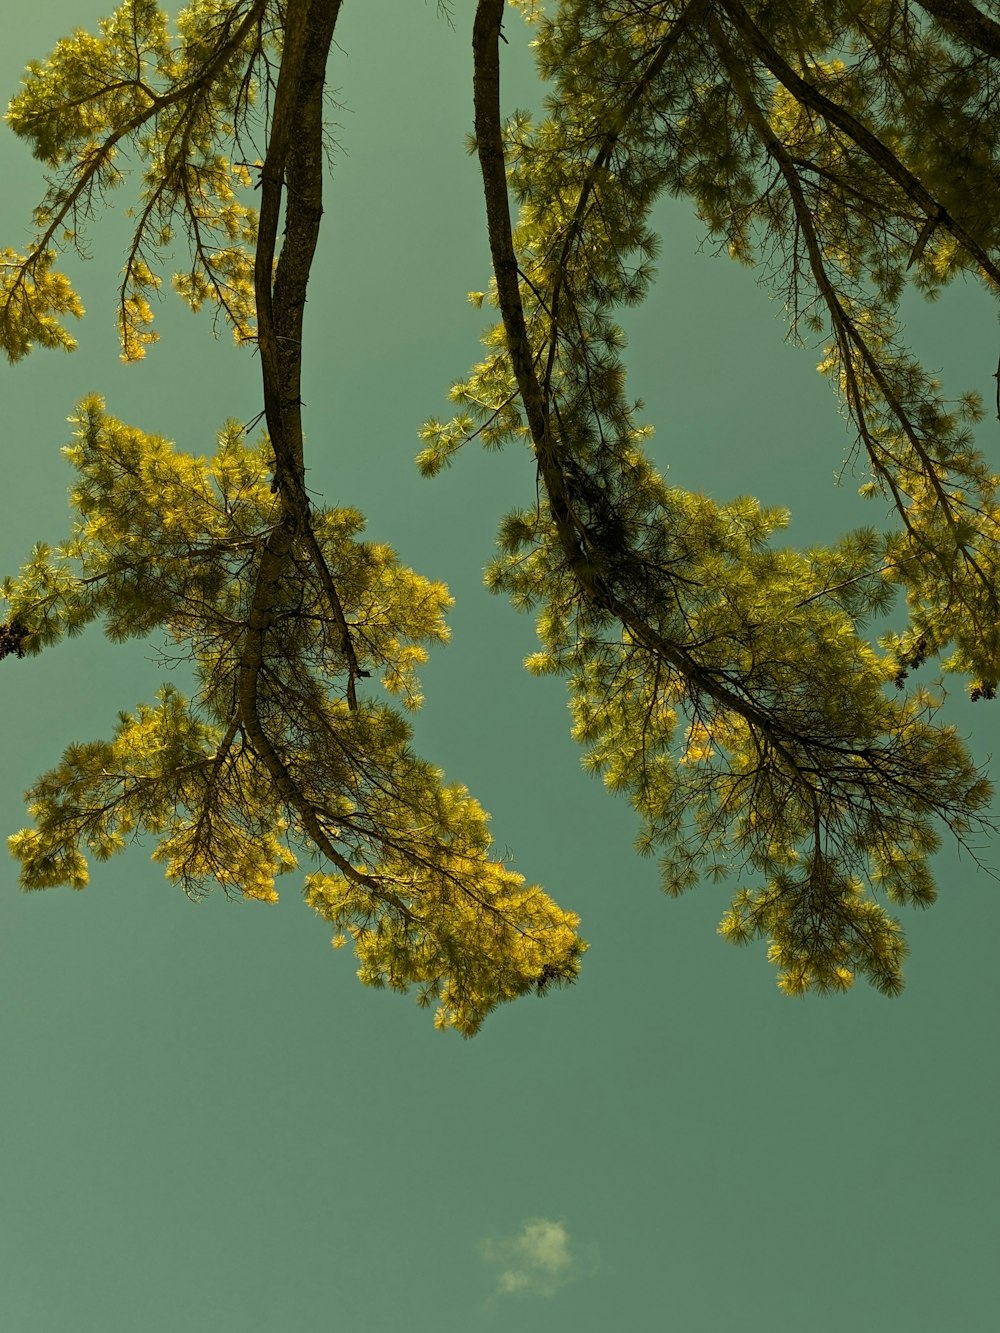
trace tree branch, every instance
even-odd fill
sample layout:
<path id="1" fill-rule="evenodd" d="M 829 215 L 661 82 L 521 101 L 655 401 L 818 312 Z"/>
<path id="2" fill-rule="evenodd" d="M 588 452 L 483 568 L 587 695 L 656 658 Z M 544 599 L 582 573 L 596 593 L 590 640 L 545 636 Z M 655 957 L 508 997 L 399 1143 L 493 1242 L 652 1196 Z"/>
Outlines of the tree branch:
<path id="1" fill-rule="evenodd" d="M 932 16 L 949 35 L 1000 60 L 1000 24 L 982 12 L 968 0 L 917 0 L 919 7 Z"/>
<path id="2" fill-rule="evenodd" d="M 1000 269 L 975 239 L 941 204 L 880 139 L 843 107 L 829 99 L 811 84 L 798 75 L 755 25 L 739 0 L 719 0 L 719 7 L 729 18 L 734 28 L 746 45 L 782 85 L 803 105 L 811 108 L 843 132 L 885 172 L 923 212 L 926 217 L 935 219 L 938 225 L 950 232 L 996 286 L 1000 288 Z"/>

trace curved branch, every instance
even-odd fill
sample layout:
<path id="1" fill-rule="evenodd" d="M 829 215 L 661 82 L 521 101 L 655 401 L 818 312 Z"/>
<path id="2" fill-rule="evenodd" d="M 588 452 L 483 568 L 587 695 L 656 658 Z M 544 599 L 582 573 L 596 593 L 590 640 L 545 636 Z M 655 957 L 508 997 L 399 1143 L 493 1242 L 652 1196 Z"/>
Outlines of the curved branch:
<path id="1" fill-rule="evenodd" d="M 547 397 L 535 373 L 517 277 L 518 267 L 513 245 L 507 191 L 500 114 L 499 35 L 505 0 L 479 0 L 474 27 L 473 46 L 475 63 L 474 86 L 476 140 L 486 199 L 488 229 L 499 303 L 511 359 L 524 407 L 539 468 L 563 552 L 584 594 L 594 608 L 612 613 L 639 643 L 679 671 L 692 686 L 755 726 L 794 772 L 800 768 L 786 747 L 793 738 L 770 714 L 733 691 L 714 674 L 697 663 L 681 645 L 668 641 L 619 597 L 589 561 L 574 522 L 570 497 L 557 442 L 551 432 Z"/>
<path id="2" fill-rule="evenodd" d="M 931 16 L 949 36 L 956 38 L 1000 61 L 1000 24 L 983 13 L 968 0 L 917 0 L 918 6 Z"/>
<path id="3" fill-rule="evenodd" d="M 286 513 L 299 524 L 306 522 L 308 503 L 304 485 L 300 391 L 302 322 L 309 274 L 322 216 L 322 119 L 325 66 L 342 0 L 289 0 L 284 28 L 285 40 L 274 100 L 267 152 L 261 171 L 261 199 L 255 269 L 255 286 L 266 420 L 276 462 L 275 479 Z M 275 256 L 282 199 L 286 191 L 284 239 L 276 267 Z"/>
<path id="4" fill-rule="evenodd" d="M 812 108 L 829 124 L 841 130 L 878 166 L 886 173 L 921 210 L 925 216 L 950 233 L 996 285 L 1000 288 L 1000 269 L 975 239 L 943 206 L 881 140 L 843 107 L 829 99 L 796 73 L 755 25 L 739 0 L 719 0 L 719 7 L 727 15 L 736 31 L 752 52 L 801 105 Z"/>
<path id="5" fill-rule="evenodd" d="M 405 905 L 388 893 L 377 879 L 358 870 L 336 849 L 321 825 L 313 804 L 308 801 L 290 774 L 261 722 L 258 707 L 258 684 L 264 661 L 265 642 L 271 620 L 272 594 L 280 581 L 291 551 L 288 528 L 280 527 L 270 535 L 263 550 L 253 600 L 248 617 L 247 634 L 238 670 L 238 691 L 240 718 L 247 738 L 271 775 L 279 796 L 301 819 L 303 828 L 319 849 L 349 881 L 367 890 L 380 900 L 389 901 L 403 913 L 409 915 Z"/>

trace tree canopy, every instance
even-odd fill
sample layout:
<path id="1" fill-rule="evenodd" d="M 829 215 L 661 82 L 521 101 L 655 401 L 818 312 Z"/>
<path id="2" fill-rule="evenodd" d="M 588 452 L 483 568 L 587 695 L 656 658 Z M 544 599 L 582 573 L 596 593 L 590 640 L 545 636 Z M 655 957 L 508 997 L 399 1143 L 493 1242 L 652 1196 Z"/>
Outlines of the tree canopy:
<path id="1" fill-rule="evenodd" d="M 997 478 L 972 436 L 984 405 L 971 391 L 951 400 L 906 348 L 897 311 L 909 283 L 930 299 L 961 272 L 996 294 L 999 283 L 1000 20 L 965 0 L 782 3 L 732 0 L 518 3 L 549 90 L 543 118 L 499 112 L 504 0 L 477 0 L 472 35 L 474 134 L 494 276 L 472 299 L 500 313 L 483 337 L 487 355 L 450 391 L 456 415 L 424 423 L 419 468 L 433 476 L 468 443 L 527 445 L 536 484 L 531 506 L 503 516 L 487 585 L 536 613 L 541 646 L 527 668 L 565 677 L 585 765 L 631 801 L 642 821 L 637 850 L 658 856 L 665 890 L 676 895 L 706 876 L 740 880 L 719 931 L 739 944 L 764 936 L 785 992 L 845 990 L 859 972 L 887 995 L 901 990 L 905 940 L 886 903 L 927 906 L 936 896 L 929 860 L 946 828 L 962 840 L 984 824 L 991 786 L 914 672 L 928 661 L 968 679 L 972 698 L 993 698 L 1000 680 Z M 357 948 L 363 982 L 417 991 L 444 1025 L 472 1035 L 497 1003 L 576 978 L 584 948 L 576 918 L 496 858 L 479 804 L 413 753 L 405 717 L 372 687 L 419 706 L 418 666 L 446 633 L 447 589 L 403 567 L 389 547 L 363 541 L 360 512 L 314 506 L 305 483 L 301 381 L 304 300 L 324 209 L 324 78 L 340 0 L 196 0 L 170 21 L 155 0 L 126 0 L 95 36 L 78 30 L 28 69 L 6 119 L 51 172 L 30 248 L 0 255 L 0 341 L 12 362 L 39 346 L 73 348 L 65 317 L 84 313 L 58 254 L 79 245 L 109 190 L 132 184 L 134 228 L 117 302 L 123 360 L 140 360 L 155 340 L 150 299 L 178 234 L 190 259 L 172 286 L 194 311 L 210 303 L 260 359 L 264 431 L 254 442 L 236 421 L 222 423 L 209 459 L 113 418 L 96 395 L 76 407 L 74 531 L 5 581 L 0 656 L 32 656 L 97 619 L 112 640 L 163 630 L 194 662 L 199 688 L 189 700 L 170 685 L 121 721 L 112 740 L 73 746 L 27 793 L 34 825 L 9 839 L 26 889 L 87 883 L 86 851 L 103 860 L 140 832 L 154 833 L 167 875 L 195 895 L 217 882 L 230 894 L 273 900 L 275 877 L 311 857 L 305 900 Z M 664 484 L 647 455 L 641 403 L 628 400 L 615 309 L 643 299 L 659 246 L 648 212 L 663 192 L 690 197 L 711 238 L 785 295 L 792 337 L 825 341 L 822 364 L 857 432 L 856 462 L 881 521 L 830 546 L 798 551 L 778 543 L 789 515 L 741 498 L 726 504 Z M 902 589 L 908 627 L 871 635 Z"/>

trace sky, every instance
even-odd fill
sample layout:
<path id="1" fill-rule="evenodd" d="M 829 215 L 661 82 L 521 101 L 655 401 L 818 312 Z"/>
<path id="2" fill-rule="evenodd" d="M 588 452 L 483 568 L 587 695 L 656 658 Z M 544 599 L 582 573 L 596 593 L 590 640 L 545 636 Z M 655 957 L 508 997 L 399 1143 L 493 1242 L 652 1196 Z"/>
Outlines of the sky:
<path id="1" fill-rule="evenodd" d="M 0 861 L 0 1327 L 24 1333 L 492 1333 L 515 1326 L 524 1333 L 870 1331 L 986 1333 L 996 1322 L 999 885 L 948 846 L 936 859 L 941 898 L 929 911 L 903 913 L 911 951 L 903 995 L 887 1000 L 862 984 L 842 997 L 792 999 L 779 994 L 763 943 L 739 951 L 714 933 L 729 896 L 707 884 L 674 901 L 659 892 L 655 864 L 634 855 L 635 815 L 581 770 L 560 681 L 530 678 L 520 664 L 536 643 L 532 622 L 481 586 L 499 517 L 535 494 L 529 454 L 466 452 L 438 479 L 421 479 L 413 463 L 423 420 L 448 414 L 447 387 L 477 361 L 487 317 L 464 300 L 489 277 L 481 183 L 463 140 L 471 125 L 471 0 L 456 2 L 452 30 L 431 1 L 345 3 L 329 70 L 338 140 L 308 308 L 303 386 L 310 484 L 328 503 L 357 505 L 407 564 L 451 587 L 453 637 L 422 672 L 427 703 L 414 720 L 416 749 L 480 799 L 515 867 L 580 916 L 590 948 L 576 986 L 497 1010 L 472 1042 L 437 1030 L 410 997 L 366 990 L 287 876 L 279 905 L 189 902 L 149 859 L 152 842 L 94 868 L 88 889 L 20 893 L 14 860 Z M 665 200 L 652 218 L 663 239 L 657 282 L 643 307 L 624 313 L 630 389 L 657 430 L 648 447 L 670 482 L 726 499 L 746 492 L 793 510 L 789 541 L 807 544 L 882 518 L 845 467 L 852 441 L 813 349 L 786 344 L 784 312 L 748 271 L 713 253 L 686 201 Z M 101 392 L 112 415 L 206 453 L 227 417 L 250 421 L 261 409 L 257 361 L 168 294 L 157 319 L 162 340 L 140 366 L 119 364 L 112 293 L 127 232 L 124 190 L 91 232 L 92 261 L 70 265 L 88 311 L 73 355 L 41 351 L 0 373 L 0 571 L 14 573 L 36 540 L 59 541 L 68 531 L 68 416 L 84 393 Z M 71 743 L 110 735 L 118 712 L 150 699 L 165 675 L 151 643 L 107 644 L 98 629 L 0 670 L 0 832 L 24 825 L 23 791 Z M 961 283 L 934 306 L 910 302 L 912 344 L 955 393 L 974 387 L 991 403 L 1000 334 L 988 295 Z M 5 13 L 0 88 L 12 96 L 25 63 L 106 11 L 93 0 L 49 0 Z M 42 185 L 39 166 L 5 128 L 0 131 L 0 245 L 20 246 Z M 503 48 L 504 112 L 542 106 L 524 26 L 510 13 Z M 1000 704 L 967 704 L 956 681 L 947 710 L 983 762 L 999 747 Z M 1000 423 L 985 420 L 979 438 L 996 458 Z"/>

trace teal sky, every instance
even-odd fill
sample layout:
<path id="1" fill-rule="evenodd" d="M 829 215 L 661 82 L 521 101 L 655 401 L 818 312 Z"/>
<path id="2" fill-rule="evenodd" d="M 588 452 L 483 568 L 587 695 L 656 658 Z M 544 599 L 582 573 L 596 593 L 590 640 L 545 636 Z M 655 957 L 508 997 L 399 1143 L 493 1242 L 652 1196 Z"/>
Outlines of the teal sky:
<path id="1" fill-rule="evenodd" d="M 0 1210 L 0 1327 L 22 1333 L 604 1333 L 842 1332 L 983 1333 L 996 1327 L 999 887 L 966 856 L 939 855 L 940 901 L 926 913 L 907 911 L 907 990 L 889 1001 L 862 985 L 841 998 L 783 998 L 761 944 L 740 952 L 714 933 L 729 896 L 708 884 L 675 902 L 659 893 L 655 865 L 635 857 L 633 813 L 581 772 L 560 682 L 529 678 L 520 662 L 536 646 L 532 623 L 481 587 L 498 517 L 535 494 L 529 454 L 467 452 L 438 480 L 422 480 L 413 465 L 422 420 L 448 412 L 446 389 L 478 359 L 486 317 L 464 301 L 489 276 L 480 178 L 462 142 L 471 125 L 471 0 L 455 0 L 453 31 L 428 0 L 347 0 L 330 68 L 340 139 L 308 310 L 304 388 L 310 485 L 330 504 L 356 504 L 409 565 L 451 586 L 453 639 L 423 672 L 427 703 L 415 721 L 417 749 L 480 798 L 516 867 L 580 915 L 590 949 L 576 987 L 496 1012 L 473 1042 L 437 1032 L 411 998 L 364 989 L 288 876 L 278 906 L 187 901 L 149 860 L 151 843 L 94 869 L 88 890 L 20 894 L 14 861 L 0 862 L 0 1056 L 3 1068 Z M 852 443 L 828 384 L 813 371 L 820 355 L 784 344 L 784 314 L 748 271 L 713 253 L 685 201 L 665 201 L 654 216 L 664 241 L 657 282 L 644 307 L 624 314 L 631 387 L 657 431 L 650 448 L 672 482 L 725 499 L 748 491 L 794 511 L 789 540 L 804 544 L 883 517 L 842 473 Z M 158 323 L 162 340 L 142 366 L 119 365 L 112 290 L 126 233 L 124 190 L 91 233 L 93 262 L 71 268 L 88 310 L 74 355 L 41 352 L 1 374 L 0 572 L 14 572 L 36 540 L 59 540 L 68 528 L 67 417 L 83 393 L 102 392 L 112 415 L 206 453 L 226 417 L 250 421 L 261 409 L 257 362 L 167 294 Z M 23 790 L 69 743 L 109 735 L 118 712 L 150 699 L 164 675 L 152 644 L 108 645 L 97 629 L 32 659 L 2 663 L 1 832 L 24 824 Z M 976 387 L 990 404 L 1000 335 L 990 298 L 970 284 L 912 309 L 913 343 L 954 392 Z M 48 0 L 5 12 L 0 87 L 10 97 L 25 63 L 106 11 L 96 0 Z M 20 246 L 42 183 L 38 163 L 3 129 L 0 245 Z M 511 12 L 504 55 L 505 111 L 542 105 L 523 26 Z M 1000 703 L 968 705 L 955 681 L 950 714 L 983 760 L 999 747 Z M 986 419 L 980 438 L 996 458 L 1000 423 Z"/>

